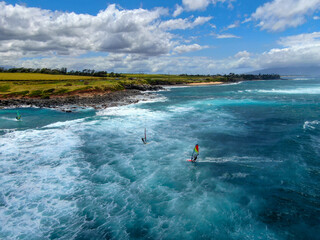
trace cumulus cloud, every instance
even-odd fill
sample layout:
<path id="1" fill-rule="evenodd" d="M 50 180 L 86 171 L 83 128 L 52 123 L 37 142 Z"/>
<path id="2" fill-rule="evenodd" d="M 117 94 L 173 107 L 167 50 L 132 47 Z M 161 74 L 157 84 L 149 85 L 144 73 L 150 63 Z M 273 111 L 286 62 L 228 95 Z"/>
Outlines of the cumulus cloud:
<path id="1" fill-rule="evenodd" d="M 174 35 L 169 31 L 176 29 L 191 29 L 210 21 L 212 17 L 193 17 L 185 19 L 180 18 L 163 21 L 161 16 L 168 16 L 168 10 L 161 8 L 150 10 L 139 9 L 131 10 L 117 9 L 115 5 L 110 5 L 104 10 L 95 15 L 59 12 L 27 7 L 18 5 L 9 5 L 0 1 L 0 65 L 31 67 L 35 68 L 42 67 L 66 67 L 70 69 L 79 69 L 88 68 L 100 70 L 123 72 L 134 72 L 138 71 L 149 72 L 191 73 L 224 73 L 241 71 L 245 69 L 256 69 L 268 67 L 313 64 L 320 64 L 320 32 L 308 33 L 282 38 L 278 41 L 279 47 L 260 54 L 254 54 L 243 50 L 233 56 L 218 60 L 211 57 L 187 57 L 180 54 L 192 51 L 196 51 L 209 47 L 181 40 L 180 36 Z M 240 38 L 238 35 L 227 34 L 210 34 L 219 39 L 232 38 Z M 92 57 L 85 57 L 88 52 L 103 52 L 108 56 Z M 275 2 L 283 2 L 279 0 Z"/>
<path id="2" fill-rule="evenodd" d="M 86 68 L 100 70 L 104 70 L 118 72 L 131 72 L 136 73 L 140 72 L 153 73 L 164 73 L 178 74 L 182 73 L 195 74 L 203 73 L 207 74 L 224 73 L 228 73 L 242 68 L 247 65 L 244 64 L 245 60 L 236 58 L 229 58 L 220 60 L 216 60 L 208 57 L 201 57 L 167 56 L 151 57 L 147 59 L 139 57 L 141 55 L 129 54 L 111 54 L 104 57 L 77 58 L 72 56 L 64 57 L 54 57 L 38 59 L 32 59 L 23 61 L 21 60 L 15 63 L 18 66 L 29 68 L 41 68 L 55 66 L 58 68 L 65 67 L 69 69 L 82 69 Z"/>
<path id="3" fill-rule="evenodd" d="M 319 20 L 320 18 L 320 16 L 314 16 L 313 19 L 315 20 Z"/>
<path id="4" fill-rule="evenodd" d="M 249 72 L 247 71 L 273 67 L 277 67 L 319 65 L 320 61 L 320 32 L 314 32 L 312 33 L 302 34 L 280 38 L 278 42 L 279 47 L 271 49 L 262 53 L 251 53 L 245 50 L 239 52 L 232 56 L 221 59 L 215 59 L 212 57 L 204 57 L 194 56 L 190 57 L 178 55 L 181 53 L 200 50 L 208 46 L 201 46 L 197 44 L 174 46 L 173 55 L 150 56 L 149 58 L 145 58 L 138 54 L 111 53 L 107 56 L 101 57 L 83 57 L 79 58 L 71 56 L 56 56 L 38 59 L 18 60 L 14 60 L 6 59 L 6 65 L 11 65 L 36 68 L 41 67 L 66 67 L 69 69 L 78 69 L 89 68 L 99 70 L 105 70 L 119 72 L 150 72 L 157 73 L 161 72 L 180 73 L 199 73 L 208 74 L 236 72 Z"/>
<path id="5" fill-rule="evenodd" d="M 315 33 L 302 34 L 286 37 L 281 38 L 278 42 L 281 47 L 272 49 L 256 56 L 255 58 L 251 59 L 251 65 L 258 69 L 261 68 L 277 67 L 308 66 L 312 66 L 319 65 L 320 59 L 320 54 L 319 56 L 320 48 L 320 32 L 313 32 Z"/>
<path id="6" fill-rule="evenodd" d="M 189 10 L 203 10 L 209 5 L 211 1 L 209 0 L 182 0 L 183 5 Z"/>
<path id="7" fill-rule="evenodd" d="M 173 19 L 166 21 L 163 22 L 158 26 L 162 29 L 168 30 L 183 29 L 193 28 L 199 25 L 201 25 L 211 20 L 213 18 L 211 17 L 203 17 L 199 16 L 192 22 L 188 19 L 183 19 L 181 18 L 177 19 Z"/>
<path id="8" fill-rule="evenodd" d="M 240 23 L 239 21 L 235 21 L 234 23 L 227 26 L 227 29 L 230 29 L 239 27 Z"/>
<path id="9" fill-rule="evenodd" d="M 183 53 L 187 52 L 196 51 L 206 48 L 208 48 L 208 46 L 201 46 L 197 44 L 193 44 L 191 45 L 182 45 L 175 47 L 173 51 L 180 54 Z"/>
<path id="10" fill-rule="evenodd" d="M 238 52 L 235 56 L 237 58 L 246 58 L 250 57 L 251 54 L 245 50 L 243 51 Z"/>
<path id="11" fill-rule="evenodd" d="M 179 15 L 184 11 L 183 7 L 177 4 L 175 6 L 175 10 L 173 14 L 173 17 L 177 17 Z"/>
<path id="12" fill-rule="evenodd" d="M 228 2 L 228 6 L 231 10 L 233 7 L 232 2 L 236 0 L 182 0 L 183 5 L 185 6 L 186 10 L 190 11 L 201 10 L 205 10 L 208 6 L 210 4 L 215 4 L 219 2 L 225 3 L 223 2 Z"/>
<path id="13" fill-rule="evenodd" d="M 294 36 L 282 37 L 278 42 L 279 44 L 285 47 L 296 48 L 301 48 L 316 47 L 320 46 L 320 32 L 312 32 L 314 33 L 310 33 L 295 35 Z"/>
<path id="14" fill-rule="evenodd" d="M 225 33 L 227 34 L 212 34 L 215 38 L 220 39 L 235 38 L 241 38 L 241 37 L 231 34 Z"/>
<path id="15" fill-rule="evenodd" d="M 261 29 L 265 30 L 274 31 L 282 31 L 290 27 L 296 27 L 303 24 L 306 20 L 306 16 L 312 14 L 316 11 L 320 9 L 320 0 L 307 0 L 309 1 L 301 0 L 273 0 L 273 1 L 266 3 L 262 6 L 256 9 L 255 13 L 252 14 L 251 18 L 259 22 L 258 25 Z"/>
<path id="16" fill-rule="evenodd" d="M 176 19 L 162 22 L 161 17 L 168 14 L 168 10 L 163 8 L 158 8 L 151 10 L 138 9 L 130 10 L 117 9 L 115 4 L 109 5 L 106 9 L 101 11 L 96 15 L 70 13 L 45 10 L 38 8 L 32 8 L 19 5 L 10 5 L 0 1 L 0 51 L 1 65 L 8 58 L 21 58 L 51 56 L 76 56 L 90 52 L 98 52 L 132 54 L 138 54 L 146 57 L 151 56 L 157 56 L 170 53 L 180 43 L 173 39 L 177 37 L 167 31 L 175 29 L 184 29 L 193 28 L 210 20 L 212 17 L 198 17 L 193 20 L 187 19 Z"/>
<path id="17" fill-rule="evenodd" d="M 161 16 L 168 12 L 164 9 L 160 8 L 150 11 L 141 9 L 131 10 L 118 10 L 115 5 L 109 5 L 107 9 L 101 11 L 95 16 L 84 14 L 54 12 L 37 8 L 30 8 L 18 5 L 7 5 L 3 2 L 0 2 L 0 35 L 1 47 L 6 46 L 6 48 L 0 50 L 13 53 L 18 51 L 25 55 L 38 53 L 42 55 L 55 53 L 61 55 L 76 55 L 90 51 L 120 52 L 125 53 L 138 53 L 149 55 L 155 55 L 169 52 L 172 35 L 152 25 Z"/>

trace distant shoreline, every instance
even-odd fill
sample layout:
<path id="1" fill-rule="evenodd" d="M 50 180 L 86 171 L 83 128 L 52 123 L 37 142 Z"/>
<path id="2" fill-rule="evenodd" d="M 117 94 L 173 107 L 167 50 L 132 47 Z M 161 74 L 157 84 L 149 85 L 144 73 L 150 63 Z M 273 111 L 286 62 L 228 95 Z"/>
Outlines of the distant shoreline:
<path id="1" fill-rule="evenodd" d="M 195 83 L 189 83 L 185 85 L 190 86 L 194 86 L 209 85 L 217 85 L 224 84 L 224 82 L 197 82 L 199 83 L 193 82 Z"/>

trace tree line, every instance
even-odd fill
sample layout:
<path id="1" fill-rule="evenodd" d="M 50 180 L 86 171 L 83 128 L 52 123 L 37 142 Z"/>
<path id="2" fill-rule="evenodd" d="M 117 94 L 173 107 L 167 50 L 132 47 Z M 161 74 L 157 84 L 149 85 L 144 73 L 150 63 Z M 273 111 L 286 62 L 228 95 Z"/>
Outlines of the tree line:
<path id="1" fill-rule="evenodd" d="M 223 80 L 230 82 L 228 81 L 232 81 L 251 80 L 264 80 L 279 79 L 281 78 L 279 74 L 240 74 L 228 73 L 230 74 L 225 74 L 223 75 L 219 74 L 213 75 L 207 74 L 209 75 L 202 75 L 198 74 L 194 75 L 185 74 L 181 74 L 178 76 L 193 77 L 223 77 L 222 81 Z"/>
<path id="2" fill-rule="evenodd" d="M 72 70 L 68 72 L 66 68 L 60 68 L 55 69 L 45 68 L 36 68 L 38 69 L 30 68 L 23 68 L 25 67 L 17 68 L 12 68 L 6 69 L 2 67 L 0 67 L 0 72 L 15 73 L 41 73 L 45 74 L 64 75 L 71 75 L 86 76 L 107 77 L 119 77 L 123 76 L 119 73 L 116 73 L 112 72 L 108 73 L 107 71 L 97 71 L 89 69 L 84 69 L 81 71 L 76 71 Z"/>
<path id="3" fill-rule="evenodd" d="M 38 69 L 30 68 L 23 68 L 25 67 L 17 68 L 12 68 L 6 69 L 0 66 L 0 72 L 17 73 L 35 73 L 67 75 L 89 76 L 104 77 L 120 77 L 124 76 L 123 74 L 111 72 L 109 73 L 106 71 L 97 71 L 90 69 L 84 69 L 81 71 L 76 71 L 72 70 L 67 72 L 67 68 L 60 68 L 55 69 L 45 68 L 36 68 Z M 181 74 L 178 76 L 193 77 L 223 77 L 222 81 L 230 81 L 253 80 L 261 80 L 276 79 L 280 79 L 280 75 L 278 74 L 238 74 L 230 73 L 227 75 L 222 75 L 218 74 L 214 75 L 203 75 L 199 74 L 193 75 L 185 74 Z"/>

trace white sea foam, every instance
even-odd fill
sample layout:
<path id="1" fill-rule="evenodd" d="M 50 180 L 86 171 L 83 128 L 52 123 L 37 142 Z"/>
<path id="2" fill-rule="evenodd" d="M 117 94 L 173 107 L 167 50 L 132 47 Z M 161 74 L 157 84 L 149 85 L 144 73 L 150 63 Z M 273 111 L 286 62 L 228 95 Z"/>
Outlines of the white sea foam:
<path id="1" fill-rule="evenodd" d="M 41 108 L 36 106 L 30 105 L 19 105 L 19 108 L 32 108 L 30 107 L 35 108 Z M 11 106 L 7 106 L 9 107 L 3 107 L 3 109 L 13 109 L 13 107 Z"/>
<path id="2" fill-rule="evenodd" d="M 271 93 L 288 94 L 320 94 L 320 87 L 316 87 L 312 88 L 306 88 L 288 89 L 280 89 L 262 90 L 246 90 L 247 92 L 251 92 L 253 91 L 263 93 Z"/>
<path id="3" fill-rule="evenodd" d="M 282 162 L 282 161 L 270 159 L 263 158 L 257 157 L 253 157 L 245 156 L 241 157 L 237 156 L 232 156 L 234 157 L 216 157 L 218 158 L 211 157 L 207 157 L 204 159 L 203 160 L 199 159 L 199 162 L 216 163 L 261 163 L 278 162 Z"/>
<path id="4" fill-rule="evenodd" d="M 220 84 L 215 85 L 217 86 L 227 86 L 234 85 L 238 85 L 244 83 L 241 81 L 233 83 Z"/>
<path id="5" fill-rule="evenodd" d="M 186 85 L 178 86 L 180 85 L 176 86 L 178 85 L 174 85 L 172 86 L 164 86 L 164 88 L 168 90 L 178 88 L 187 88 L 191 86 Z"/>
<path id="6" fill-rule="evenodd" d="M 304 126 L 303 124 L 303 129 L 315 129 L 320 123 L 320 121 L 316 120 L 312 121 L 305 121 Z"/>
<path id="7" fill-rule="evenodd" d="M 297 81 L 302 80 L 300 81 L 305 80 L 309 80 L 313 78 L 305 78 L 301 77 L 299 78 L 294 78 L 291 80 L 299 80 Z"/>
<path id="8" fill-rule="evenodd" d="M 72 195 L 80 183 L 79 174 L 80 172 L 76 160 L 80 156 L 76 149 L 82 143 L 77 135 L 65 129 L 49 129 L 45 130 L 30 130 L 7 133 L 0 138 L 0 160 L 1 191 L 5 198 L 5 208 L 0 208 L 0 217 L 2 231 L 8 233 L 7 239 L 17 239 L 23 236 L 27 239 L 38 238 L 47 238 L 51 228 L 58 227 L 61 218 L 71 219 L 76 217 L 77 208 L 73 202 L 63 200 L 64 196 Z M 42 229 L 45 231 L 38 231 Z"/>
<path id="9" fill-rule="evenodd" d="M 17 128 L 14 128 L 10 129 L 0 129 L 0 131 L 5 132 L 3 133 L 8 133 L 13 132 L 19 129 Z"/>
<path id="10" fill-rule="evenodd" d="M 0 117 L 0 119 L 1 119 L 9 121 L 19 121 L 15 118 L 3 117 Z"/>
<path id="11" fill-rule="evenodd" d="M 225 173 L 221 176 L 218 178 L 224 180 L 229 180 L 239 178 L 245 178 L 250 174 L 244 173 L 239 172 L 237 173 Z"/>
<path id="12" fill-rule="evenodd" d="M 169 110 L 167 111 L 179 113 L 191 112 L 195 110 L 195 108 L 190 106 L 171 106 L 167 108 Z"/>
<path id="13" fill-rule="evenodd" d="M 84 122 L 86 118 L 81 118 L 83 119 L 68 120 L 70 121 L 57 122 L 50 124 L 47 125 L 42 128 L 56 128 L 67 127 L 78 124 Z"/>
<path id="14" fill-rule="evenodd" d="M 157 102 L 166 102 L 168 99 L 165 97 L 161 95 L 155 94 L 151 94 L 153 95 L 148 95 L 136 96 L 131 99 L 138 100 L 139 102 L 135 104 L 138 104 L 150 103 Z"/>

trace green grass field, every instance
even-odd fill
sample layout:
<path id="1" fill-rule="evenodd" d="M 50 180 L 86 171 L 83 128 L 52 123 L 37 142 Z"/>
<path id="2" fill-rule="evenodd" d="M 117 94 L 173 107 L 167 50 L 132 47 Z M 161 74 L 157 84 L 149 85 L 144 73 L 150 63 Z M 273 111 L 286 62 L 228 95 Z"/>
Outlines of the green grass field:
<path id="1" fill-rule="evenodd" d="M 3 72 L 1 73 L 0 74 L 0 81 L 34 81 L 38 80 L 55 81 L 59 80 L 62 81 L 75 80 L 94 79 L 103 79 L 101 78 L 88 76 L 84 76 L 64 75 L 53 75 L 49 74 L 33 73 L 7 73 Z"/>
<path id="2" fill-rule="evenodd" d="M 224 80 L 218 77 L 182 76 L 175 75 L 145 74 L 124 74 L 120 77 L 99 77 L 85 76 L 63 75 L 55 75 L 36 73 L 0 73 L 0 97 L 5 98 L 30 97 L 50 98 L 50 96 L 70 94 L 71 93 L 91 91 L 92 92 L 106 92 L 124 90 L 124 86 L 128 84 L 139 84 L 162 85 L 178 84 L 196 82 L 202 82 L 219 81 Z"/>

